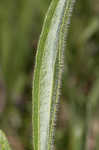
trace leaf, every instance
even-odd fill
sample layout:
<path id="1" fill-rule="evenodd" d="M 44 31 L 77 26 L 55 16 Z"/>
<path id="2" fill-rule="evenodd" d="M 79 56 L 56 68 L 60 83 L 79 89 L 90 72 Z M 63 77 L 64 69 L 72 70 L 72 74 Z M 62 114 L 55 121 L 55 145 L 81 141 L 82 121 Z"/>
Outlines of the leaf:
<path id="1" fill-rule="evenodd" d="M 4 133 L 0 130 L 0 150 L 11 150 L 11 149 L 6 138 Z"/>
<path id="2" fill-rule="evenodd" d="M 32 120 L 33 124 L 33 132 L 34 150 L 49 150 L 53 148 L 53 142 L 54 130 L 55 118 L 57 109 L 57 105 L 59 97 L 59 91 L 60 87 L 62 70 L 62 66 L 63 62 L 62 61 L 63 57 L 63 53 L 65 46 L 65 42 L 68 29 L 68 25 L 70 22 L 70 16 L 74 1 L 72 0 L 53 0 L 46 15 L 43 27 L 38 46 L 37 54 L 36 59 L 36 63 L 34 72 L 33 89 L 32 96 L 33 94 L 33 116 Z"/>

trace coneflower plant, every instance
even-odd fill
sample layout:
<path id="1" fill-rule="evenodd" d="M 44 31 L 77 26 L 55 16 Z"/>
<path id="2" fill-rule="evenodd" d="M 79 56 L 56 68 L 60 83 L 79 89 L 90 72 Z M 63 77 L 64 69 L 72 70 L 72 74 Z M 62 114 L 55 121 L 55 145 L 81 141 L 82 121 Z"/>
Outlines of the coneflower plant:
<path id="1" fill-rule="evenodd" d="M 44 22 L 43 28 L 40 37 L 37 50 L 36 61 L 33 80 L 33 90 L 32 94 L 33 100 L 33 109 L 32 107 L 33 113 L 32 117 L 33 129 L 33 142 L 34 150 L 52 150 L 53 148 L 54 142 L 54 135 L 55 133 L 54 128 L 56 117 L 57 107 L 59 100 L 61 81 L 62 72 L 63 68 L 63 58 L 64 50 L 66 47 L 66 39 L 68 31 L 68 27 L 70 23 L 70 19 L 74 3 L 74 0 L 52 0 L 51 4 L 49 8 L 46 16 Z M 6 139 L 4 134 L 0 130 L 0 150 L 10 150 L 10 147 Z"/>

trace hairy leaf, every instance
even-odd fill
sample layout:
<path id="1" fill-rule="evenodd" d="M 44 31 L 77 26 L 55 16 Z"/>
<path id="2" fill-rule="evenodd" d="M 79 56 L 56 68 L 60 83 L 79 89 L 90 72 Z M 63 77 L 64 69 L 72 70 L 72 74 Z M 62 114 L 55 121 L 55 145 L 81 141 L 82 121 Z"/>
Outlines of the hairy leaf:
<path id="1" fill-rule="evenodd" d="M 70 21 L 70 16 L 73 5 L 74 0 L 53 0 L 50 6 L 46 16 L 45 19 L 42 32 L 40 38 L 37 52 L 35 69 L 34 73 L 33 88 L 33 120 L 33 132 L 34 150 L 49 150 L 53 148 L 54 125 L 55 123 L 55 116 L 57 108 L 58 99 L 59 95 L 60 83 L 61 79 L 62 67 L 63 52 L 65 47 L 65 43 L 68 27 L 68 25 Z"/>

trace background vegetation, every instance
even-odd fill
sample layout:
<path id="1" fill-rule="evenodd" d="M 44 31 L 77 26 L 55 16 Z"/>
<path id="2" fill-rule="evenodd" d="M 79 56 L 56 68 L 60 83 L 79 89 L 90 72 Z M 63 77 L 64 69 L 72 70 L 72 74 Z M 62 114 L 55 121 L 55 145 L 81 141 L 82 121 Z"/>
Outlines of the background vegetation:
<path id="1" fill-rule="evenodd" d="M 32 79 L 36 52 L 38 40 L 41 30 L 44 17 L 50 3 L 50 0 L 11 0 L 1 0 L 0 3 L 0 128 L 5 131 L 12 146 L 14 150 L 32 150 L 32 133 L 31 112 L 32 114 L 31 106 L 32 100 L 31 96 L 32 86 Z M 74 132 L 73 127 L 78 127 L 74 129 L 78 133 L 84 124 L 85 133 L 88 132 L 88 145 L 90 150 L 97 145 L 95 142 L 98 138 L 99 128 L 98 129 L 99 121 L 98 115 L 99 99 L 99 34 L 99 9 L 98 0 L 77 0 L 77 3 L 73 13 L 71 24 L 69 27 L 69 36 L 67 40 L 66 39 L 67 48 L 65 52 L 64 59 L 65 63 L 62 84 L 59 111 L 57 119 L 56 140 L 55 139 L 56 150 L 65 150 L 67 146 L 69 150 L 73 150 L 72 144 L 74 141 L 73 136 Z M 86 121 L 89 130 L 87 130 Z"/>

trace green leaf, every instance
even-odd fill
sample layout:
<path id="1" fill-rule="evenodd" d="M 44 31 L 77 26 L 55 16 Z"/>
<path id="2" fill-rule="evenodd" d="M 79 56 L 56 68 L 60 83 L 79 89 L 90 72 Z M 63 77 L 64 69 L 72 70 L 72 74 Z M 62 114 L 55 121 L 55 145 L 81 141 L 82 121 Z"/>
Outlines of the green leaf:
<path id="1" fill-rule="evenodd" d="M 11 149 L 6 138 L 4 133 L 0 130 L 0 150 L 11 150 Z"/>
<path id="2" fill-rule="evenodd" d="M 33 125 L 33 134 L 34 150 L 49 150 L 53 148 L 53 141 L 54 131 L 55 119 L 57 107 L 57 105 L 59 97 L 59 91 L 60 87 L 62 70 L 63 61 L 63 53 L 65 46 L 65 42 L 68 29 L 68 25 L 70 22 L 70 16 L 73 5 L 74 0 L 53 0 L 46 15 L 43 27 L 38 46 L 35 69 L 34 73 L 33 88 L 33 94 L 32 92 L 33 98 L 33 119 L 32 117 Z"/>

